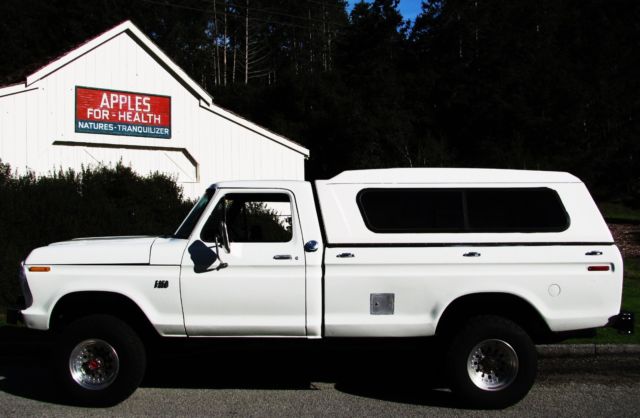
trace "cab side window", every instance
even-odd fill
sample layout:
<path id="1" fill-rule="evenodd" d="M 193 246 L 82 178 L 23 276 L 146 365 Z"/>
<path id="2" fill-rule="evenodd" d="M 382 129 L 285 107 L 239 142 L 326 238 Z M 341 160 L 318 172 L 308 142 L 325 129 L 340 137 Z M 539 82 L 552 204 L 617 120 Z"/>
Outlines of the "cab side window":
<path id="1" fill-rule="evenodd" d="M 220 221 L 226 222 L 230 242 L 245 243 L 256 243 L 289 242 L 292 238 L 292 214 L 291 203 L 288 195 L 284 193 L 228 193 L 217 204 L 201 233 L 201 239 L 206 242 L 213 242 L 219 231 Z"/>

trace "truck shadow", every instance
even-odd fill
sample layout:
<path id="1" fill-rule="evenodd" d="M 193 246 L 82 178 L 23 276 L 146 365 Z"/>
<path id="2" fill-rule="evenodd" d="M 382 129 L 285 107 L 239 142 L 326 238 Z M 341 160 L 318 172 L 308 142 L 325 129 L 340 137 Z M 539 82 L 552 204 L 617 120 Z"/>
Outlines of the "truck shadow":
<path id="1" fill-rule="evenodd" d="M 170 349 L 167 353 L 180 353 L 180 356 L 163 355 L 151 360 L 143 386 L 152 387 L 185 388 L 320 390 L 327 385 L 347 394 L 393 402 L 456 408 L 462 408 L 449 391 L 443 389 L 444 384 L 437 360 L 429 363 L 429 359 L 440 359 L 423 342 L 411 341 L 399 346 L 397 341 L 375 339 L 354 341 L 307 341 L 303 342 L 251 340 L 192 343 L 188 348 Z"/>
<path id="2" fill-rule="evenodd" d="M 422 344 L 406 344 L 401 347 L 385 341 L 375 340 L 369 343 L 362 341 L 356 343 L 345 341 L 327 343 L 315 341 L 294 342 L 271 340 L 235 340 L 231 341 L 202 341 L 186 344 L 182 342 L 164 344 L 150 354 L 146 375 L 141 387 L 158 388 L 296 390 L 319 390 L 327 386 L 350 395 L 401 403 L 457 408 L 461 407 L 449 392 L 441 389 L 443 383 L 439 378 L 437 361 L 430 365 L 426 360 L 434 358 Z M 56 380 L 51 371 L 50 363 L 53 344 L 49 336 L 22 328 L 0 327 L 0 391 L 17 396 L 44 402 L 71 405 L 56 389 Z"/>
<path id="3" fill-rule="evenodd" d="M 44 334 L 24 328 L 5 326 L 0 328 L 0 391 L 31 399 L 58 404 L 61 398 L 55 391 L 56 384 L 48 367 L 52 345 L 49 338 Z"/>

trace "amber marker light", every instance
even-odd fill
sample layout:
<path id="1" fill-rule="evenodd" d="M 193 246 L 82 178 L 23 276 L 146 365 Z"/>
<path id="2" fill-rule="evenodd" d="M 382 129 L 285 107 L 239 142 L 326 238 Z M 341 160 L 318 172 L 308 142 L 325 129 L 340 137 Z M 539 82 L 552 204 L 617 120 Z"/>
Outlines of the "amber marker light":
<path id="1" fill-rule="evenodd" d="M 52 269 L 48 266 L 32 266 L 28 268 L 29 272 L 48 272 Z"/>

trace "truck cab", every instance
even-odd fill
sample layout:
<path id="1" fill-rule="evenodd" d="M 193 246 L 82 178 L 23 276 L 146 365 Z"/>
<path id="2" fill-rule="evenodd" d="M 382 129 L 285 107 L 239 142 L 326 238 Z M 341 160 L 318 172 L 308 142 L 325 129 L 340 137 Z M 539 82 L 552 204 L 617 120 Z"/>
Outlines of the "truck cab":
<path id="1" fill-rule="evenodd" d="M 310 182 L 226 182 L 217 184 L 210 188 L 179 229 L 177 235 L 188 238 L 186 250 L 182 256 L 182 273 L 180 279 L 185 331 L 188 336 L 244 336 L 297 337 L 320 338 L 322 329 L 322 269 L 323 241 Z M 316 242 L 314 251 L 305 251 L 305 243 Z M 173 245 L 173 237 L 158 245 Z M 196 212 L 206 205 L 201 214 Z M 208 199 L 212 201 L 208 204 L 203 203 Z M 192 216 L 198 220 L 191 221 Z"/>

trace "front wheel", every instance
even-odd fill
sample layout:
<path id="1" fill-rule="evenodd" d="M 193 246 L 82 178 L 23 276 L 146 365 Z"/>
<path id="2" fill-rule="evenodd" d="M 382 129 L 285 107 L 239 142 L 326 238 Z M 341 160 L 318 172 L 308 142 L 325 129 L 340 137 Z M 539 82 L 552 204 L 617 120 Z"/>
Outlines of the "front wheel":
<path id="1" fill-rule="evenodd" d="M 146 368 L 146 353 L 142 342 L 135 332 L 126 324 L 115 317 L 104 315 L 92 315 L 77 320 L 67 326 L 59 337 L 54 363 L 57 375 L 65 392 L 73 402 L 88 405 L 113 405 L 125 399 L 134 392 L 141 382 Z"/>
<path id="2" fill-rule="evenodd" d="M 532 386 L 537 373 L 537 355 L 534 344 L 526 332 L 515 323 L 502 317 L 488 315 L 475 317 L 469 320 L 453 339 L 447 357 L 452 389 L 459 399 L 475 407 L 488 408 L 502 408 L 516 403 L 528 393 Z"/>

